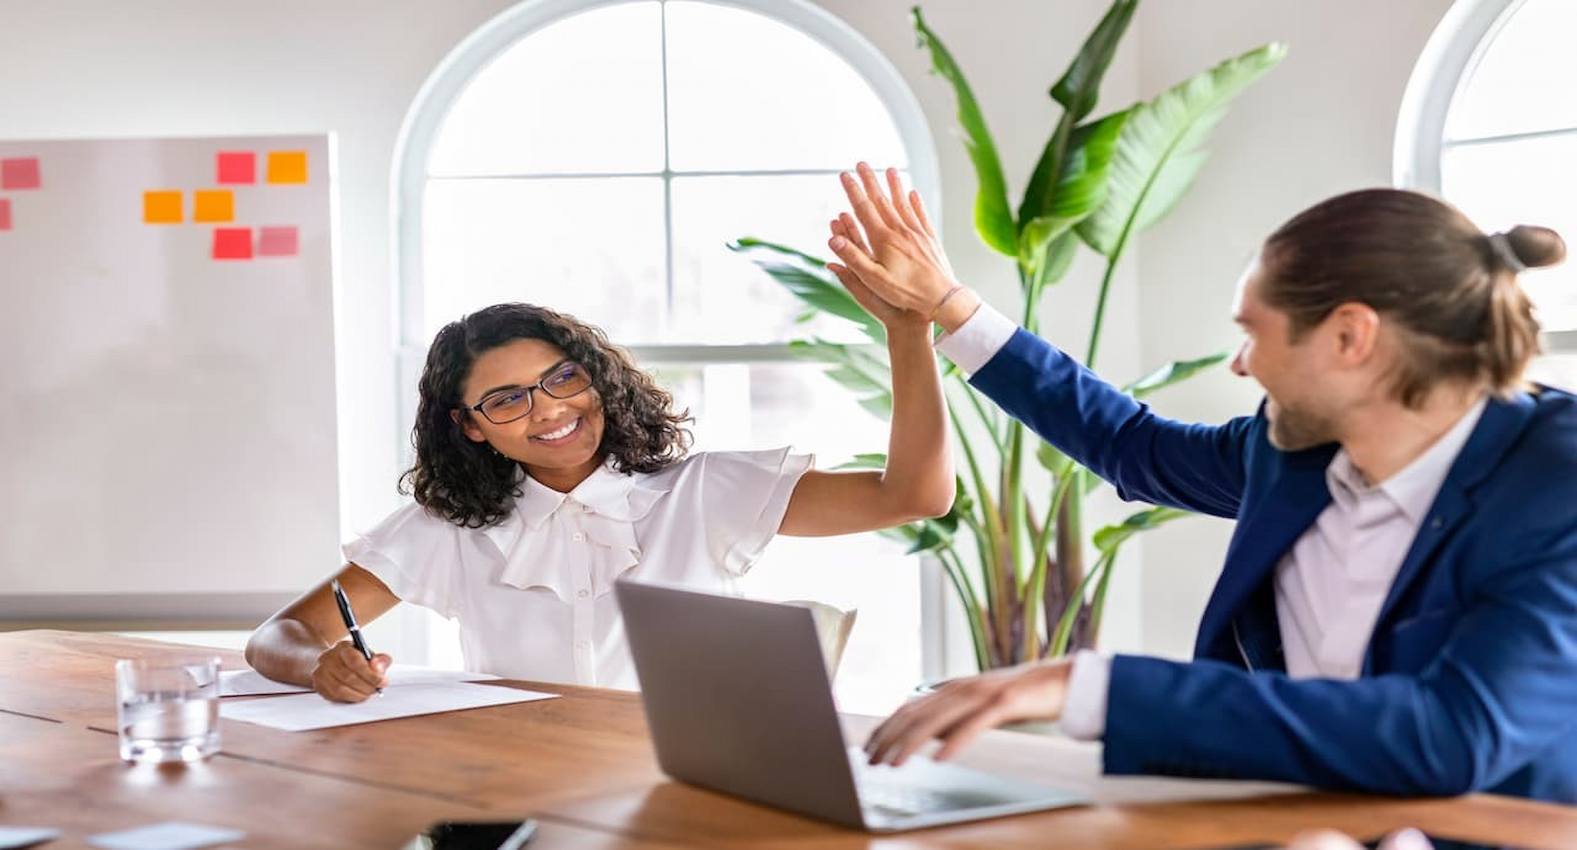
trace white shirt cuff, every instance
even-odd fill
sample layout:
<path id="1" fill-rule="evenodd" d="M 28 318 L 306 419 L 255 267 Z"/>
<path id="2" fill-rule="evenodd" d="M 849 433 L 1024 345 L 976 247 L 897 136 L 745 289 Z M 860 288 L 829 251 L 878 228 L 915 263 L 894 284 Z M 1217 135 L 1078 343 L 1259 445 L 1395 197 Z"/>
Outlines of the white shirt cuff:
<path id="1" fill-rule="evenodd" d="M 973 375 L 986 365 L 1010 340 L 1018 328 L 1018 324 L 999 311 L 982 301 L 975 313 L 953 333 L 941 335 L 935 342 L 935 348 L 969 375 Z"/>
<path id="2" fill-rule="evenodd" d="M 1090 650 L 1081 650 L 1075 653 L 1069 678 L 1067 698 L 1060 721 L 1062 731 L 1073 739 L 1091 741 L 1101 739 L 1105 730 L 1111 662 L 1109 658 Z"/>

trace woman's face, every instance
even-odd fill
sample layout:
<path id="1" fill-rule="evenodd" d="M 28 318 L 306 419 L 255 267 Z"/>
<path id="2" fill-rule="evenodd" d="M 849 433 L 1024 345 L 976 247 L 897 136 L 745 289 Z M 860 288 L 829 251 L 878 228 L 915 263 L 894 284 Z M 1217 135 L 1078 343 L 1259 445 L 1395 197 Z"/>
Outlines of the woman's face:
<path id="1" fill-rule="evenodd" d="M 487 351 L 476 360 L 462 387 L 462 405 L 471 409 L 462 414 L 461 425 L 469 439 L 487 443 L 506 456 L 522 464 L 533 477 L 551 485 L 568 478 L 571 487 L 601 463 L 600 449 L 604 427 L 602 401 L 581 367 L 556 346 L 540 339 L 518 339 Z M 474 408 L 483 403 L 496 420 L 521 417 L 498 425 Z M 570 397 L 556 399 L 549 391 Z M 529 413 L 519 415 L 529 402 Z"/>

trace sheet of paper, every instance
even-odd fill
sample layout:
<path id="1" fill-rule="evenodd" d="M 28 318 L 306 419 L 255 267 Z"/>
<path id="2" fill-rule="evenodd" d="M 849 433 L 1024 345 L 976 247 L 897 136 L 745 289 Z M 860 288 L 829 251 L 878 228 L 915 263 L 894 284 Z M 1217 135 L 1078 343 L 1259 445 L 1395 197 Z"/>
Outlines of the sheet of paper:
<path id="1" fill-rule="evenodd" d="M 270 680 L 252 669 L 228 670 L 220 672 L 220 697 L 277 694 L 310 693 L 311 688 Z M 389 670 L 390 687 L 418 684 L 433 684 L 488 681 L 496 680 L 500 677 L 489 674 L 432 668 L 415 665 L 406 665 L 395 663 Z"/>
<path id="2" fill-rule="evenodd" d="M 108 850 L 185 850 L 235 842 L 245 837 L 245 833 L 241 831 L 180 822 L 164 822 L 141 827 L 91 836 L 87 839 L 90 844 Z"/>
<path id="3" fill-rule="evenodd" d="M 414 684 L 386 688 L 381 696 L 375 695 L 360 703 L 338 703 L 329 701 L 312 692 L 266 699 L 221 702 L 222 718 L 254 723 L 288 731 L 301 731 L 452 711 L 547 699 L 557 695 L 510 688 L 466 683 L 441 683 L 437 684 Z"/>
<path id="4" fill-rule="evenodd" d="M 63 833 L 59 829 L 35 827 L 15 826 L 0 826 L 0 850 L 10 850 L 28 847 L 58 838 Z"/>

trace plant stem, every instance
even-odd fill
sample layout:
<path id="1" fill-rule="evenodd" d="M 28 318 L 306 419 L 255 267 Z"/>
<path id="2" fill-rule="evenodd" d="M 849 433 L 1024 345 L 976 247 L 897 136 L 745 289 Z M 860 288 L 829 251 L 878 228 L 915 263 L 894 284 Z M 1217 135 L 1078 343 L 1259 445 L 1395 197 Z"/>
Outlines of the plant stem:
<path id="1" fill-rule="evenodd" d="M 1050 508 L 1047 514 L 1047 522 L 1036 539 L 1033 556 L 1036 560 L 1037 566 L 1043 562 L 1051 540 L 1055 535 L 1055 519 L 1059 514 L 1074 477 L 1071 473 L 1073 467 L 1070 463 L 1067 470 L 1058 474 L 1050 499 Z"/>
<path id="2" fill-rule="evenodd" d="M 986 608 L 982 614 L 989 623 L 994 623 L 997 611 L 1002 607 L 996 575 L 1000 570 L 1000 552 L 998 531 L 1001 527 L 1001 518 L 983 477 L 975 454 L 957 412 L 949 406 L 948 412 L 962 448 L 975 490 L 975 501 L 980 507 L 984 529 L 978 524 L 972 525 L 982 549 L 982 576 L 986 599 Z M 1007 657 L 1007 653 L 999 638 L 1000 633 L 994 627 L 991 632 L 994 659 Z"/>
<path id="3" fill-rule="evenodd" d="M 1092 649 L 1098 640 L 1099 631 L 1102 618 L 1107 591 L 1111 576 L 1114 570 L 1118 549 L 1115 547 L 1108 552 L 1108 563 L 1097 584 L 1095 594 L 1091 604 L 1090 638 Z"/>
<path id="4" fill-rule="evenodd" d="M 1095 316 L 1084 364 L 1087 368 L 1093 371 L 1098 350 L 1110 288 L 1121 252 L 1128 236 L 1125 231 L 1104 272 L 1099 292 Z"/>
<path id="5" fill-rule="evenodd" d="M 980 619 L 981 611 L 978 600 L 968 583 L 962 564 L 955 551 L 948 547 L 937 550 L 938 557 L 952 582 L 964 607 L 978 670 L 983 671 L 987 670 L 988 656 Z"/>
<path id="6" fill-rule="evenodd" d="M 1003 449 L 996 419 L 990 415 L 980 402 L 978 394 L 965 382 L 965 395 L 981 420 L 982 424 L 990 435 L 999 455 Z"/>
<path id="7" fill-rule="evenodd" d="M 1070 595 L 1048 649 L 1048 655 L 1052 657 L 1060 656 L 1066 653 L 1073 625 L 1083 604 L 1085 594 L 1092 578 L 1110 565 L 1107 555 L 1103 553 L 1090 572 L 1079 585 L 1074 593 Z"/>
<path id="8" fill-rule="evenodd" d="M 1004 465 L 1002 487 L 1005 524 L 1003 530 L 1004 544 L 1002 549 L 1007 561 L 1001 564 L 998 577 L 1000 591 L 998 621 L 1007 661 L 1014 662 L 1013 625 L 1020 621 L 1018 587 L 1022 572 L 1022 557 L 1025 553 L 1021 536 L 1024 523 L 1024 499 L 1022 488 L 1023 447 L 1025 428 L 1021 423 L 1015 422 L 1009 426 L 1008 455 Z"/>
<path id="9" fill-rule="evenodd" d="M 1038 629 L 1038 613 L 1044 605 L 1045 583 L 1050 564 L 1046 557 L 1050 539 L 1054 536 L 1056 519 L 1073 480 L 1077 477 L 1071 474 L 1073 467 L 1071 463 L 1058 475 L 1051 498 L 1046 524 L 1036 536 L 1032 557 L 1034 566 L 1031 579 L 1025 594 L 1025 628 L 1028 635 Z M 1026 659 L 1040 658 L 1040 648 L 1038 644 L 1038 634 L 1033 644 L 1027 637 L 1024 644 L 1027 650 Z"/>

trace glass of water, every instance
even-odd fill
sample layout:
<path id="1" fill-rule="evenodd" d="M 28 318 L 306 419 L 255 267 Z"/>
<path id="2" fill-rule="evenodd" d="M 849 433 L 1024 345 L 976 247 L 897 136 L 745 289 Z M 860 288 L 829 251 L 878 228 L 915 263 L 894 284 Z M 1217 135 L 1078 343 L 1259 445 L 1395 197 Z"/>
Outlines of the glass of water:
<path id="1" fill-rule="evenodd" d="M 180 660 L 156 659 L 120 660 L 116 662 L 120 758 L 127 761 L 148 763 L 191 762 L 207 758 L 219 750 L 219 657 Z"/>

